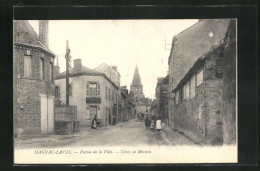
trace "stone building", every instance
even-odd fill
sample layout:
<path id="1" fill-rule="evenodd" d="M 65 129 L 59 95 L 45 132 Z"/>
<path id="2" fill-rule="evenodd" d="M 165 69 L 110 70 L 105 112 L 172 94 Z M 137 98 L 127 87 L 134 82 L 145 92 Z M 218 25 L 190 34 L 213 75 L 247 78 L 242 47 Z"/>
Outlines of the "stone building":
<path id="1" fill-rule="evenodd" d="M 29 21 L 21 20 L 15 20 L 13 23 L 13 38 L 14 42 L 13 57 L 13 88 L 14 90 L 13 95 L 14 103 L 13 101 L 14 109 L 14 131 L 16 134 L 25 133 L 53 133 L 54 129 L 54 94 L 55 88 L 53 76 L 53 67 L 55 56 L 49 49 L 48 44 L 48 20 L 39 21 L 39 36 L 28 22 Z"/>
<path id="2" fill-rule="evenodd" d="M 71 105 L 77 106 L 77 119 L 81 126 L 90 126 L 91 122 L 95 115 L 97 115 L 97 117 L 101 122 L 102 125 L 108 125 L 112 123 L 113 115 L 118 121 L 118 105 L 119 87 L 116 85 L 120 85 L 120 79 L 121 78 L 117 78 L 118 82 L 113 82 L 106 74 L 96 70 L 97 69 L 90 69 L 82 65 L 81 59 L 75 59 L 74 62 L 74 67 L 71 69 L 70 74 L 69 83 L 70 81 L 70 97 L 69 101 Z M 66 72 L 58 74 L 55 78 L 55 83 L 56 87 L 60 92 L 60 99 L 63 104 L 66 100 Z M 107 64 L 102 64 L 103 67 Z"/>
<path id="3" fill-rule="evenodd" d="M 219 19 L 217 20 L 201 20 L 197 23 L 184 31 L 173 38 L 171 53 L 169 57 L 169 84 L 171 92 L 170 97 L 174 100 L 169 100 L 169 105 L 170 125 L 175 128 L 181 131 L 194 140 L 202 144 L 210 144 L 214 145 L 219 144 L 232 144 L 236 143 L 236 20 Z"/>

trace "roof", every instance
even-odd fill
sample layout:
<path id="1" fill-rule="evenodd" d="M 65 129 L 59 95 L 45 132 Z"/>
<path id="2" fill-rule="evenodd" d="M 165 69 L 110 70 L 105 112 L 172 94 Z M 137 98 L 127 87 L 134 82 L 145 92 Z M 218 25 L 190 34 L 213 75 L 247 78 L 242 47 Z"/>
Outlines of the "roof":
<path id="1" fill-rule="evenodd" d="M 194 74 L 196 72 L 204 65 L 205 59 L 207 59 L 208 56 L 209 58 L 209 54 L 213 52 L 217 49 L 221 47 L 226 43 L 225 41 L 221 41 L 221 42 L 204 55 L 199 58 L 198 59 L 185 75 L 181 80 L 176 87 L 172 92 L 175 92 L 181 88 Z"/>
<path id="2" fill-rule="evenodd" d="M 14 46 L 21 46 L 37 48 L 42 50 L 49 54 L 53 57 L 55 57 L 54 53 L 52 52 L 41 43 L 38 35 L 33 28 L 29 23 L 27 20 L 14 20 L 13 23 L 13 34 Z"/>
<path id="3" fill-rule="evenodd" d="M 70 74 L 70 78 L 72 77 L 85 76 L 83 75 L 88 76 L 101 76 L 103 77 L 117 89 L 118 89 L 120 88 L 105 75 L 105 74 L 94 70 L 86 67 L 82 65 L 81 66 L 81 71 L 79 71 L 74 68 L 71 69 Z M 55 77 L 55 80 L 64 79 L 66 78 L 66 71 L 63 72 L 59 74 Z"/>
<path id="4" fill-rule="evenodd" d="M 40 42 L 40 40 L 39 36 L 33 28 L 29 23 L 27 20 L 14 20 L 13 25 L 13 35 L 14 43 L 17 44 L 23 44 L 28 46 L 28 45 L 44 49 L 45 50 L 48 52 L 54 54 Z"/>
<path id="5" fill-rule="evenodd" d="M 94 70 L 86 67 L 82 65 L 81 66 L 81 72 L 80 73 L 91 74 L 100 74 L 100 72 Z M 70 72 L 70 74 L 75 74 L 80 72 L 78 72 L 74 69 L 76 68 L 72 68 Z M 56 77 L 66 76 L 66 71 L 65 71 L 61 73 Z"/>
<path id="6" fill-rule="evenodd" d="M 133 78 L 132 83 L 131 85 L 138 86 L 142 86 L 141 79 L 139 73 L 138 67 L 136 66 Z"/>
<path id="7" fill-rule="evenodd" d="M 177 35 L 173 39 L 171 51 L 169 58 L 169 65 L 172 59 L 173 61 L 173 68 L 169 68 L 173 76 L 173 85 L 175 89 L 177 85 L 197 60 L 206 53 L 213 47 L 225 38 L 225 36 L 230 20 L 228 19 L 204 19 L 195 24 Z"/>

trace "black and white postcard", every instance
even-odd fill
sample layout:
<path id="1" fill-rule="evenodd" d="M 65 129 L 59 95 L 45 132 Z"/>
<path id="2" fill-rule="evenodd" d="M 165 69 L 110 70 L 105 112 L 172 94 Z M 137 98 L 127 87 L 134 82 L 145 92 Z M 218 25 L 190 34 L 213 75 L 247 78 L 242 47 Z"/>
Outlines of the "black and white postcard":
<path id="1" fill-rule="evenodd" d="M 237 163 L 237 19 L 230 18 L 208 19 L 164 19 L 76 20 L 13 20 L 13 82 L 14 164 L 135 164 L 142 163 L 146 164 L 181 163 Z"/>

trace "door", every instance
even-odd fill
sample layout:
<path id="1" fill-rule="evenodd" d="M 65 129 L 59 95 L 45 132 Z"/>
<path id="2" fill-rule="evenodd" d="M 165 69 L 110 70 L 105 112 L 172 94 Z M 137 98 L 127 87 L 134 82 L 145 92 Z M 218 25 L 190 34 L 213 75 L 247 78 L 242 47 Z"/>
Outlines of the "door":
<path id="1" fill-rule="evenodd" d="M 48 133 L 53 133 L 54 131 L 54 102 L 53 98 L 47 98 L 46 95 L 40 95 L 41 103 L 41 133 L 45 134 Z"/>
<path id="2" fill-rule="evenodd" d="M 48 128 L 47 117 L 47 98 L 43 96 L 41 96 L 41 133 L 47 133 L 48 131 L 47 126 Z"/>
<path id="3" fill-rule="evenodd" d="M 48 121 L 47 127 L 48 125 L 47 129 L 48 133 L 53 133 L 54 131 L 54 100 L 50 98 L 47 98 L 48 106 L 48 111 L 47 116 L 48 114 L 48 119 L 47 123 Z"/>
<path id="4" fill-rule="evenodd" d="M 90 119 L 92 120 L 93 119 L 96 114 L 97 116 L 97 107 L 95 106 L 90 106 Z"/>

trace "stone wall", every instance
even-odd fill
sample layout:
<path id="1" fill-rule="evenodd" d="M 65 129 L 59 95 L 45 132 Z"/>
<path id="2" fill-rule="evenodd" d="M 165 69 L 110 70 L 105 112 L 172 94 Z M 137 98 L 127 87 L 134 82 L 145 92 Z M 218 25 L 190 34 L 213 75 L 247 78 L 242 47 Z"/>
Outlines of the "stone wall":
<path id="1" fill-rule="evenodd" d="M 214 145 L 223 144 L 223 132 L 222 127 L 223 109 L 222 105 L 223 101 L 222 99 L 223 91 L 223 79 L 221 74 L 223 71 L 223 63 L 222 46 L 214 51 L 205 58 L 205 62 L 202 68 L 201 68 L 192 74 L 196 75 L 200 70 L 203 70 L 203 83 L 197 86 L 195 90 L 195 96 L 191 99 L 186 99 L 174 106 L 174 124 L 175 128 L 183 132 L 195 141 L 202 144 L 209 144 Z"/>
<path id="2" fill-rule="evenodd" d="M 180 130 L 193 139 L 197 142 L 201 142 L 204 141 L 205 137 L 205 121 L 203 116 L 206 114 L 200 110 L 204 108 L 200 106 L 204 106 L 204 105 L 204 83 L 203 83 L 196 87 L 196 95 L 194 98 L 187 100 L 181 101 L 179 96 L 179 103 L 174 105 L 174 111 L 173 115 L 174 119 L 174 128 Z"/>
<path id="3" fill-rule="evenodd" d="M 227 35 L 229 40 L 225 47 L 224 52 L 224 60 L 225 66 L 224 64 L 223 81 L 224 86 L 223 89 L 223 134 L 224 132 L 223 139 L 225 144 L 235 144 L 236 142 L 236 21 L 232 20 L 230 25 L 229 30 Z"/>

